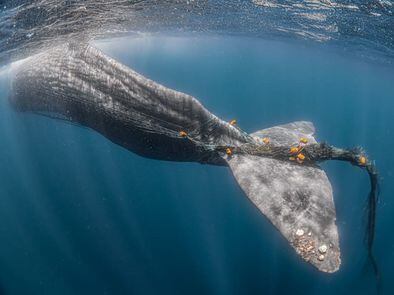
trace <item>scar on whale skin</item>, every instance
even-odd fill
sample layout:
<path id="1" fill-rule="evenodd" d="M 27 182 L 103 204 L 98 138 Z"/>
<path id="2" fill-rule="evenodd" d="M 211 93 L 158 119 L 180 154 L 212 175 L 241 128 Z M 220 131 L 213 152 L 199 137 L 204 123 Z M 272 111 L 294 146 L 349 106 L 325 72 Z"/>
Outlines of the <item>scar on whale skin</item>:
<path id="1" fill-rule="evenodd" d="M 222 120 L 204 108 L 202 104 L 192 96 L 172 90 L 148 79 L 89 45 L 64 44 L 28 58 L 13 69 L 12 91 L 9 100 L 16 110 L 60 118 L 91 128 L 115 143 L 142 156 L 161 160 L 197 162 L 206 164 L 228 166 L 248 198 L 273 224 L 302 258 L 323 272 L 336 272 L 341 265 L 339 240 L 332 188 L 326 174 L 317 164 L 321 161 L 333 159 L 347 161 L 368 171 L 371 177 L 372 190 L 370 195 L 372 212 L 369 221 L 371 260 L 376 200 L 376 171 L 372 162 L 366 160 L 361 163 L 359 159 L 365 156 L 361 150 L 345 150 L 317 143 L 313 135 L 315 130 L 311 122 L 300 121 L 264 129 L 248 135 L 235 125 Z M 298 162 L 289 160 L 294 158 L 289 149 L 302 139 L 302 156 Z"/>

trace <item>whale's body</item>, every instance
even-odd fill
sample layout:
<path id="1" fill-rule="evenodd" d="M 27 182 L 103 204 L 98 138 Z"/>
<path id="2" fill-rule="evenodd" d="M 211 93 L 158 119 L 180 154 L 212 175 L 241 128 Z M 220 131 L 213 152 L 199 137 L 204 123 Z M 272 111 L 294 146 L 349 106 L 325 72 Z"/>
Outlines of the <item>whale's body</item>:
<path id="1" fill-rule="evenodd" d="M 338 232 L 335 223 L 336 216 L 331 185 L 324 171 L 316 166 L 305 166 L 275 159 L 243 154 L 228 155 L 215 149 L 218 146 L 241 146 L 245 144 L 263 144 L 259 139 L 269 136 L 272 145 L 291 145 L 297 143 L 300 137 L 306 137 L 311 144 L 316 142 L 313 136 L 314 130 L 312 123 L 306 122 L 296 122 L 259 131 L 249 135 L 217 117 L 204 108 L 199 101 L 188 95 L 167 88 L 146 78 L 107 56 L 95 47 L 64 44 L 29 58 L 15 69 L 10 100 L 16 110 L 32 112 L 68 120 L 96 130 L 112 141 L 142 156 L 156 159 L 176 161 L 186 161 L 229 166 L 238 182 L 246 194 L 254 204 L 278 229 L 294 248 L 300 256 L 322 271 L 331 272 L 338 270 L 340 263 L 340 256 Z M 187 136 L 181 136 L 179 132 L 186 132 Z"/>
<path id="2" fill-rule="evenodd" d="M 91 128 L 98 131 L 114 142 L 142 156 L 163 160 L 184 161 L 193 161 L 214 164 L 223 164 L 223 159 L 206 149 L 208 145 L 240 144 L 248 141 L 249 137 L 209 112 L 193 97 L 164 87 L 144 77 L 105 55 L 99 50 L 91 46 L 80 46 L 66 44 L 31 57 L 21 65 L 14 82 L 11 101 L 17 109 L 51 115 L 55 115 Z M 185 131 L 196 140 L 192 143 L 179 136 L 179 131 Z"/>

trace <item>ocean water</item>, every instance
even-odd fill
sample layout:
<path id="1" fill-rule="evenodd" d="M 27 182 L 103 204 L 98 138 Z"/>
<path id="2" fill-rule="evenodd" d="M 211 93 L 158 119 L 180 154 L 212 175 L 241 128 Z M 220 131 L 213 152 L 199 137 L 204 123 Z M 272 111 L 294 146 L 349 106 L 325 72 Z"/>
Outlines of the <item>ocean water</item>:
<path id="1" fill-rule="evenodd" d="M 0 77 L 0 256 L 0 294 L 295 294 L 375 294 L 375 281 L 372 272 L 365 269 L 366 251 L 363 241 L 364 219 L 369 181 L 365 172 L 345 163 L 331 162 L 323 164 L 333 186 L 342 257 L 341 269 L 333 274 L 322 273 L 300 259 L 284 238 L 244 195 L 228 168 L 188 163 L 165 162 L 143 158 L 129 152 L 89 129 L 31 114 L 17 113 L 8 106 L 9 80 L 4 72 Z M 392 66 L 363 60 L 329 47 L 312 46 L 299 42 L 268 41 L 261 38 L 229 37 L 214 35 L 185 37 L 147 35 L 97 41 L 96 45 L 109 55 L 159 83 L 195 96 L 211 111 L 225 120 L 236 118 L 241 128 L 249 132 L 297 120 L 309 120 L 315 123 L 318 140 L 342 147 L 363 146 L 376 163 L 380 173 L 381 193 L 377 216 L 376 240 L 374 250 L 382 276 L 381 294 L 393 294 L 394 241 L 393 158 L 391 151 L 394 144 L 394 70 Z"/>

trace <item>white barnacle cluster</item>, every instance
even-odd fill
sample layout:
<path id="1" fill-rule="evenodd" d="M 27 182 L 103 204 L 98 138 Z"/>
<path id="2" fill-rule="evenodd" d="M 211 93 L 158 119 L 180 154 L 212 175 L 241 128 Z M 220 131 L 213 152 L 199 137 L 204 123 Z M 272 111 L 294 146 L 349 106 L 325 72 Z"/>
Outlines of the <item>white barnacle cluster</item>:
<path id="1" fill-rule="evenodd" d="M 316 245 L 314 240 L 312 236 L 312 232 L 305 229 L 299 228 L 294 232 L 295 238 L 293 244 L 296 249 L 297 253 L 301 255 L 307 262 L 312 259 L 316 259 L 321 262 L 325 260 L 328 251 L 328 247 L 326 244 Z"/>

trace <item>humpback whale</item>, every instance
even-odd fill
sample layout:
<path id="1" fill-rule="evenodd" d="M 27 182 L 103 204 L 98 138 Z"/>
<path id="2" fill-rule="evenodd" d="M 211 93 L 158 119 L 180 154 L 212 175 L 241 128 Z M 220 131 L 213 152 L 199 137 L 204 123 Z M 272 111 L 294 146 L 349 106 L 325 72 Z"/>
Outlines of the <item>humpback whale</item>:
<path id="1" fill-rule="evenodd" d="M 143 157 L 171 161 L 195 162 L 229 167 L 239 185 L 253 204 L 270 220 L 300 257 L 321 271 L 332 273 L 340 268 L 341 256 L 332 186 L 326 174 L 319 166 L 319 162 L 332 159 L 346 161 L 368 171 L 371 181 L 371 191 L 369 201 L 368 242 L 369 256 L 376 270 L 372 254 L 375 211 L 377 195 L 377 173 L 374 165 L 361 149 L 340 149 L 324 143 L 318 143 L 314 137 L 315 129 L 311 122 L 299 121 L 264 129 L 248 134 L 236 126 L 235 122 L 225 122 L 210 112 L 194 97 L 168 88 L 153 81 L 125 66 L 88 44 L 65 43 L 29 57 L 13 69 L 12 89 L 9 100 L 14 109 L 23 112 L 29 112 L 66 120 L 91 128 L 115 143 Z"/>

